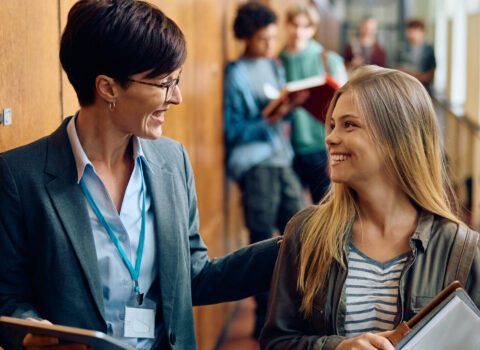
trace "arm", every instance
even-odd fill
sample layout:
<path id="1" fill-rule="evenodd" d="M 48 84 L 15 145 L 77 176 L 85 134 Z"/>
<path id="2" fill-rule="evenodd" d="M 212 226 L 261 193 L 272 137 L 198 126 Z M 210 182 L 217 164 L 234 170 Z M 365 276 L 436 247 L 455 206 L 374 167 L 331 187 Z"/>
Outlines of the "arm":
<path id="1" fill-rule="evenodd" d="M 30 283 L 30 273 L 28 267 L 28 243 L 26 237 L 26 229 L 24 225 L 26 218 L 24 214 L 20 197 L 15 179 L 8 166 L 5 159 L 0 156 L 0 239 L 0 256 L 2 256 L 2 262 L 0 265 L 0 314 L 16 317 L 25 318 L 29 317 L 36 318 L 41 318 L 32 303 L 32 289 Z"/>
<path id="2" fill-rule="evenodd" d="M 266 119 L 261 116 L 261 111 L 252 93 L 244 90 L 249 89 L 248 80 L 241 73 L 240 68 L 236 65 L 231 63 L 227 66 L 224 87 L 224 119 L 226 144 L 230 147 L 240 144 L 255 141 L 268 139 L 268 130 L 269 125 Z"/>
<path id="3" fill-rule="evenodd" d="M 25 218 L 20 197 L 14 177 L 9 168 L 5 159 L 0 156 L 0 239 L 0 255 L 2 259 L 0 266 L 0 314 L 21 318 L 28 318 L 32 320 L 36 320 L 41 318 L 31 301 L 33 299 L 28 264 L 28 245 L 24 223 Z M 53 337 L 37 336 L 29 334 L 23 340 L 23 344 L 27 349 L 47 346 L 51 349 L 86 349 L 86 347 L 78 344 L 64 344 L 57 347 L 51 346 L 59 343 L 58 339 Z M 0 343 L 10 348 L 15 349 L 22 343 L 22 339 L 10 334 L 1 333 L 0 338 Z M 44 320 L 39 322 L 51 323 Z"/>
<path id="4" fill-rule="evenodd" d="M 300 311 L 301 296 L 296 287 L 298 272 L 298 257 L 300 250 L 300 229 L 308 214 L 313 210 L 308 209 L 296 215 L 287 226 L 272 280 L 267 320 L 260 339 L 261 348 L 267 350 L 298 349 L 307 350 L 334 349 L 345 338 L 336 335 L 318 334 L 312 334 L 309 326 L 309 322 Z"/>
<path id="5" fill-rule="evenodd" d="M 240 299 L 249 296 L 268 290 L 270 283 L 273 268 L 278 252 L 278 239 L 267 240 L 241 249 L 222 258 L 209 259 L 207 248 L 200 235 L 196 193 L 192 169 L 186 151 L 182 148 L 184 159 L 184 167 L 188 197 L 188 233 L 192 287 L 192 301 L 194 305 L 203 305 Z"/>

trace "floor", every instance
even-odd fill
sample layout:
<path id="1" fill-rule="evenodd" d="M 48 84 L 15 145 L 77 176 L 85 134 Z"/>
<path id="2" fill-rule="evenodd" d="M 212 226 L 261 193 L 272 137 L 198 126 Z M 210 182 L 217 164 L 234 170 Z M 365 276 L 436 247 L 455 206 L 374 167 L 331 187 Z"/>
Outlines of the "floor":
<path id="1" fill-rule="evenodd" d="M 255 306 L 253 298 L 249 298 L 239 302 L 239 306 L 222 342 L 216 350 L 258 350 L 259 346 L 257 341 L 251 337 L 254 326 L 254 310 Z"/>

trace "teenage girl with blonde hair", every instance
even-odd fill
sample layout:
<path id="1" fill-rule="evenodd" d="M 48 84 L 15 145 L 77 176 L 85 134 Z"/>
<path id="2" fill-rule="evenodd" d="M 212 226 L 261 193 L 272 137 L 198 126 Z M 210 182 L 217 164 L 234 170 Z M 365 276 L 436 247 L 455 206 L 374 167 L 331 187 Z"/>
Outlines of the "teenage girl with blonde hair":
<path id="1" fill-rule="evenodd" d="M 465 227 L 456 215 L 449 182 L 443 160 L 435 114 L 427 92 L 418 80 L 402 72 L 373 66 L 366 66 L 358 69 L 350 81 L 337 92 L 332 101 L 327 115 L 326 126 L 331 178 L 333 183 L 325 199 L 317 206 L 308 208 L 296 215 L 289 223 L 273 277 L 267 321 L 261 337 L 261 349 L 393 349 L 387 338 L 391 330 L 403 320 L 407 320 L 442 290 L 447 281 L 448 258 L 459 227 Z M 480 306 L 480 249 L 476 246 L 472 265 L 467 272 L 466 289 L 476 304 Z M 468 230 L 475 239 L 479 234 Z"/>

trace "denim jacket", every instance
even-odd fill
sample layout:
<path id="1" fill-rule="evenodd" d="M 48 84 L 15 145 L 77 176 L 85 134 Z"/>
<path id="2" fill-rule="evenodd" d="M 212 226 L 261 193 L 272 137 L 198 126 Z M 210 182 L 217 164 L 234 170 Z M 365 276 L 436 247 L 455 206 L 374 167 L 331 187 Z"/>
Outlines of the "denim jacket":
<path id="1" fill-rule="evenodd" d="M 312 314 L 306 319 L 300 311 L 301 294 L 297 291 L 296 284 L 298 273 L 298 261 L 301 243 L 301 228 L 306 219 L 315 210 L 311 207 L 304 210 L 295 216 L 287 226 L 279 256 L 275 268 L 270 291 L 270 301 L 268 317 L 260 339 L 261 349 L 271 349 L 334 350 L 344 338 L 344 324 L 346 307 L 343 290 L 348 271 L 337 263 L 333 263 L 328 276 L 328 286 L 315 297 Z M 443 288 L 448 259 L 458 225 L 423 210 L 420 216 L 416 230 L 410 240 L 412 252 L 401 275 L 399 290 L 398 308 L 399 312 L 394 320 L 396 326 L 404 320 L 408 320 L 433 299 Z M 480 247 L 477 246 L 473 262 L 465 288 L 476 305 L 480 307 Z"/>
<path id="2" fill-rule="evenodd" d="M 281 139 L 286 137 L 283 126 L 284 121 L 270 125 L 260 113 L 266 104 L 256 96 L 249 77 L 249 73 L 245 65 L 245 59 L 239 59 L 229 63 L 226 67 L 224 86 L 224 127 L 226 147 L 226 160 L 228 174 L 235 180 L 239 180 L 244 173 L 268 158 L 287 144 L 288 157 L 293 158 L 293 151 L 289 143 Z M 285 84 L 284 70 L 280 63 L 274 60 L 270 60 L 278 81 L 278 90 Z"/>

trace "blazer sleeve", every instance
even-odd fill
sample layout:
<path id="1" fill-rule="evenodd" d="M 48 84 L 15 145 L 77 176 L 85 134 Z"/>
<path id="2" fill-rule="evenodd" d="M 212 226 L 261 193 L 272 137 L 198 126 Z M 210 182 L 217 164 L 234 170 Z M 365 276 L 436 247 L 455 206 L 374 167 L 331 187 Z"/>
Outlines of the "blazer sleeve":
<path id="1" fill-rule="evenodd" d="M 301 243 L 301 228 L 306 219 L 314 209 L 308 208 L 296 215 L 287 226 L 273 275 L 266 323 L 260 338 L 261 349 L 270 350 L 306 350 L 335 349 L 344 338 L 336 335 L 322 336 L 311 332 L 309 322 L 300 311 L 302 295 L 297 289 L 297 283 L 300 247 Z"/>
<path id="2" fill-rule="evenodd" d="M 210 304 L 241 299 L 259 293 L 268 291 L 275 262 L 278 252 L 278 238 L 271 239 L 248 246 L 221 258 L 209 259 L 207 248 L 201 237 L 199 230 L 199 219 L 196 194 L 193 174 L 187 154 L 182 146 L 184 160 L 185 174 L 188 197 L 189 214 L 188 221 L 188 237 L 191 267 L 192 291 L 192 299 L 193 305 L 201 305 Z"/>
<path id="3" fill-rule="evenodd" d="M 40 318 L 39 314 L 35 309 L 30 301 L 32 296 L 28 294 L 31 289 L 29 283 L 30 279 L 30 275 L 26 259 L 28 247 L 28 243 L 25 237 L 26 230 L 23 223 L 26 215 L 23 210 L 14 176 L 11 172 L 4 157 L 0 156 L 0 254 L 2 262 L 0 265 L 0 315 L 5 315 L 23 318 L 29 317 Z"/>

